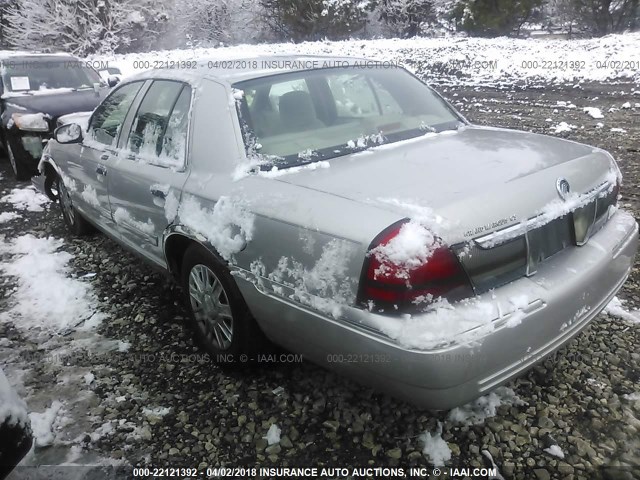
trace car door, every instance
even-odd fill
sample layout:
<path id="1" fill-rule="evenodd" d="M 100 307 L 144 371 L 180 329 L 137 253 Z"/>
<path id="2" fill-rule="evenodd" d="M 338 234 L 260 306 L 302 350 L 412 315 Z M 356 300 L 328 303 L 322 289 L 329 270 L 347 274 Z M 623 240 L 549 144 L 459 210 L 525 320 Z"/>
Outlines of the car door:
<path id="1" fill-rule="evenodd" d="M 91 117 L 83 139 L 79 158 L 69 160 L 69 171 L 75 182 L 75 189 L 74 204 L 88 217 L 99 225 L 111 229 L 115 228 L 112 218 L 108 192 L 108 172 L 115 160 L 116 154 L 116 147 L 120 130 L 128 112 L 144 82 L 135 82 L 122 86 L 110 94 L 96 109 Z"/>
<path id="2" fill-rule="evenodd" d="M 109 192 L 112 213 L 122 240 L 144 256 L 162 266 L 166 265 L 162 248 L 162 237 L 169 223 L 165 209 L 168 200 L 178 199 L 188 174 L 186 167 L 188 131 L 192 91 L 189 85 L 174 80 L 155 80 L 144 94 L 135 113 L 131 112 L 125 124 L 126 133 L 122 135 L 118 145 L 120 160 L 110 171 Z"/>

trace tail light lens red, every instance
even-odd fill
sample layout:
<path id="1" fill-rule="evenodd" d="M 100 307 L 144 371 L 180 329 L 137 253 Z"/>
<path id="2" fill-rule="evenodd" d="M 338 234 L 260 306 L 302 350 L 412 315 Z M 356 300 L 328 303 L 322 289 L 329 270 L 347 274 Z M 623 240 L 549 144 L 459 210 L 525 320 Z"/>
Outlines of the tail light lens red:
<path id="1" fill-rule="evenodd" d="M 456 255 L 438 237 L 433 237 L 433 244 L 425 246 L 431 253 L 421 261 L 401 264 L 391 262 L 389 258 L 379 254 L 381 247 L 386 247 L 398 237 L 402 228 L 408 221 L 406 219 L 391 226 L 376 237 L 370 246 L 363 268 L 359 289 L 359 302 L 365 306 L 373 306 L 374 310 L 405 312 L 418 309 L 440 297 L 455 300 L 474 295 L 471 284 Z"/>

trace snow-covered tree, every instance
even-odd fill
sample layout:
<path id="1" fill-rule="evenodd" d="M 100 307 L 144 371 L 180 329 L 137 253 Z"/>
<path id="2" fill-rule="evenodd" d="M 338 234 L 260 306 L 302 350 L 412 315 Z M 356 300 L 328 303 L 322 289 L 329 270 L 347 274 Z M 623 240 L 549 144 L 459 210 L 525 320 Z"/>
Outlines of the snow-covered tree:
<path id="1" fill-rule="evenodd" d="M 316 40 L 324 38 L 335 39 L 346 38 L 361 31 L 365 26 L 368 12 L 373 8 L 374 4 L 368 0 L 261 0 L 264 10 L 264 15 L 267 23 L 279 39 L 297 41 Z"/>
<path id="2" fill-rule="evenodd" d="M 584 25 L 594 34 L 599 36 L 617 32 L 622 32 L 626 30 L 637 30 L 640 26 L 640 11 L 639 0 L 572 0 L 572 4 L 580 23 Z"/>
<path id="3" fill-rule="evenodd" d="M 380 14 L 380 18 L 391 28 L 395 35 L 403 37 L 412 37 L 421 33 L 421 27 L 427 23 L 434 21 L 434 8 L 431 0 L 381 0 L 378 7 Z"/>
<path id="4" fill-rule="evenodd" d="M 542 7 L 544 0 L 463 0 L 455 6 L 452 16 L 455 20 L 458 27 L 474 35 L 491 37 L 505 35 L 511 35 L 519 32 L 521 26 L 532 18 Z"/>
<path id="5" fill-rule="evenodd" d="M 151 0 L 21 0 L 7 9 L 6 16 L 6 25 L 4 33 L 7 42 L 20 49 L 46 51 L 61 50 L 83 56 L 94 53 L 109 53 L 140 49 L 152 38 L 166 18 L 165 14 L 158 9 L 158 3 Z"/>
<path id="6" fill-rule="evenodd" d="M 187 43 L 191 45 L 207 46 L 222 43 L 252 42 L 262 37 L 265 25 L 260 16 L 260 4 L 258 0 L 176 0 L 173 5 L 171 17 L 177 38 L 177 43 Z"/>

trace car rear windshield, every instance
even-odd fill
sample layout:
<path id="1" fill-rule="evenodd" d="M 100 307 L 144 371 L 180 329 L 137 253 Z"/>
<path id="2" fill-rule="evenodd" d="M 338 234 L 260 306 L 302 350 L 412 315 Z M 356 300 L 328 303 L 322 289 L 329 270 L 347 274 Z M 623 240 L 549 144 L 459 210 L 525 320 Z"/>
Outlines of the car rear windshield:
<path id="1" fill-rule="evenodd" d="M 94 83 L 103 83 L 98 73 L 75 59 L 46 59 L 13 58 L 3 62 L 2 80 L 5 92 L 24 93 L 54 89 L 74 89 L 93 88 Z"/>
<path id="2" fill-rule="evenodd" d="M 462 119 L 431 89 L 405 70 L 397 67 L 379 68 L 353 66 L 345 68 L 330 68 L 275 75 L 237 83 L 235 95 L 249 156 L 268 160 L 269 164 L 284 167 L 294 166 L 343 155 L 375 146 L 399 141 L 433 132 L 457 128 Z"/>

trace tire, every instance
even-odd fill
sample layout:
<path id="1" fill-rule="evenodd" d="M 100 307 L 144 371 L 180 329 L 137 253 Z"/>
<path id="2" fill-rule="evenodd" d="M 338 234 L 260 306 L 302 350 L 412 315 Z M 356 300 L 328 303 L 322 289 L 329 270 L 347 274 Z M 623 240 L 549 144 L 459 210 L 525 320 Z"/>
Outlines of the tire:
<path id="1" fill-rule="evenodd" d="M 76 236 L 83 236 L 93 232 L 93 227 L 84 219 L 80 213 L 75 210 L 71 197 L 60 176 L 56 176 L 54 183 L 63 220 L 69 231 Z"/>
<path id="2" fill-rule="evenodd" d="M 32 174 L 31 170 L 14 156 L 12 149 L 8 141 L 7 144 L 7 154 L 16 180 L 21 181 L 28 180 L 31 178 Z"/>
<path id="3" fill-rule="evenodd" d="M 225 262 L 198 244 L 193 244 L 187 250 L 183 258 L 181 276 L 186 304 L 190 313 L 190 319 L 196 340 L 212 357 L 213 362 L 226 367 L 242 366 L 255 363 L 256 355 L 268 347 L 269 343 L 252 316 Z"/>

